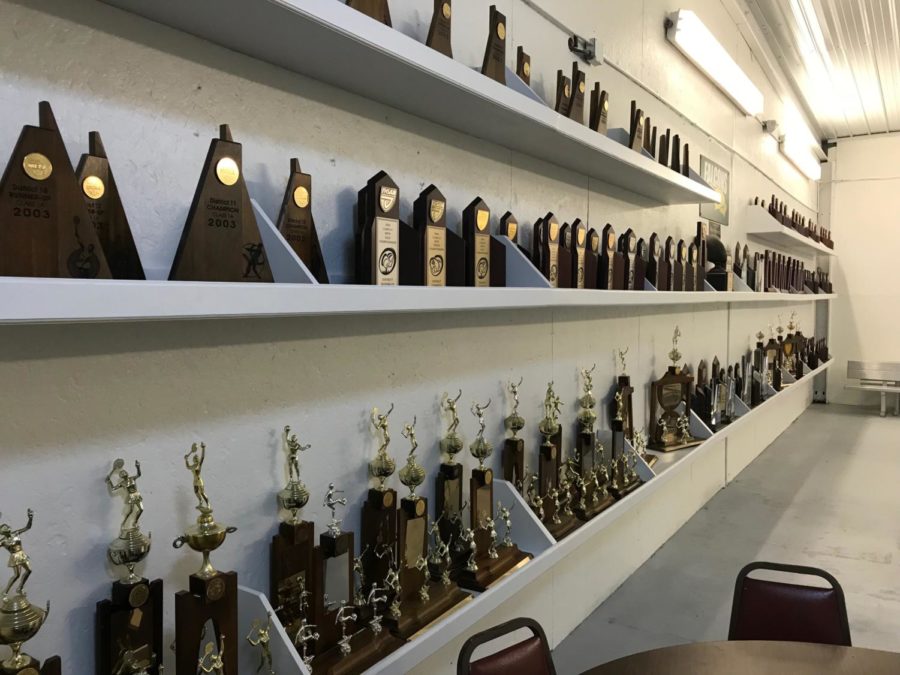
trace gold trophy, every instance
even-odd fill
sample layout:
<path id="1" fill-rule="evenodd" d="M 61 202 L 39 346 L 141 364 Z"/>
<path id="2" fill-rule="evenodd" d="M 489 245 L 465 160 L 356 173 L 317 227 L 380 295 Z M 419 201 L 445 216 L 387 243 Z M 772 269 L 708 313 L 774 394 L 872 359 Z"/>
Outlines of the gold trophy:
<path id="1" fill-rule="evenodd" d="M 60 657 L 53 657 L 47 660 L 42 667 L 36 659 L 21 651 L 23 644 L 36 636 L 49 614 L 50 605 L 48 600 L 45 610 L 29 603 L 24 587 L 32 572 L 30 560 L 22 546 L 21 536 L 32 528 L 35 513 L 28 508 L 26 525 L 18 529 L 14 529 L 8 524 L 0 522 L 0 546 L 6 549 L 10 555 L 8 565 L 14 573 L 4 588 L 0 609 L 0 644 L 9 646 L 12 651 L 11 656 L 0 663 L 0 672 L 4 675 L 59 675 L 61 666 Z"/>
<path id="2" fill-rule="evenodd" d="M 245 638 L 248 644 L 259 649 L 260 655 L 260 659 L 259 664 L 255 672 L 267 675 L 276 675 L 273 665 L 273 661 L 270 644 L 270 633 L 272 617 L 271 613 L 267 613 L 267 619 L 265 625 L 258 619 L 254 619 L 251 623 L 250 631 Z"/>
<path id="3" fill-rule="evenodd" d="M 176 549 L 186 545 L 203 556 L 200 569 L 190 576 L 190 590 L 176 593 L 176 672 L 196 672 L 198 654 L 206 622 L 212 620 L 218 631 L 218 645 L 215 639 L 206 645 L 209 658 L 202 663 L 214 663 L 219 670 L 208 670 L 203 672 L 220 672 L 224 675 L 237 675 L 237 650 L 232 648 L 225 652 L 224 644 L 238 645 L 237 614 L 237 574 L 233 572 L 219 572 L 211 564 L 210 553 L 222 546 L 228 534 L 235 532 L 237 528 L 224 526 L 214 520 L 212 507 L 201 474 L 205 459 L 206 445 L 194 443 L 184 458 L 184 464 L 192 476 L 194 493 L 198 502 L 195 508 L 200 512 L 196 522 L 172 543 Z"/>
<path id="4" fill-rule="evenodd" d="M 144 510 L 142 496 L 137 487 L 137 481 L 142 475 L 140 462 L 135 460 L 135 473 L 130 475 L 122 458 L 115 460 L 105 480 L 109 492 L 114 495 L 119 492 L 124 498 L 125 510 L 118 537 L 108 546 L 107 555 L 113 565 L 126 567 L 127 576 L 113 583 L 111 599 L 105 599 L 97 603 L 97 628 L 96 651 L 97 673 L 104 675 L 147 672 L 155 675 L 161 671 L 162 635 L 160 618 L 163 611 L 163 585 L 160 579 L 150 581 L 135 574 L 134 568 L 148 556 L 151 546 L 151 538 L 140 530 L 139 522 Z"/>

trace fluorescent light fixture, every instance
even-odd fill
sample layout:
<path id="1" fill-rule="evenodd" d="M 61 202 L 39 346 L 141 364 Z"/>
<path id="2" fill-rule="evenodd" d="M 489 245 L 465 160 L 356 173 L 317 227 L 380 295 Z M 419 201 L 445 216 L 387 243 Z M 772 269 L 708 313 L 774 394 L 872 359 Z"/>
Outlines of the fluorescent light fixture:
<path id="1" fill-rule="evenodd" d="M 726 94 L 745 114 L 753 116 L 762 113 L 764 108 L 763 94 L 754 84 L 693 11 L 680 9 L 669 17 L 666 34 L 669 41 Z"/>
<path id="2" fill-rule="evenodd" d="M 800 171 L 810 179 L 816 181 L 820 180 L 822 174 L 821 165 L 817 157 L 815 157 L 808 145 L 802 141 L 797 141 L 796 138 L 789 135 L 785 135 L 780 144 L 780 149 L 783 155 Z"/>

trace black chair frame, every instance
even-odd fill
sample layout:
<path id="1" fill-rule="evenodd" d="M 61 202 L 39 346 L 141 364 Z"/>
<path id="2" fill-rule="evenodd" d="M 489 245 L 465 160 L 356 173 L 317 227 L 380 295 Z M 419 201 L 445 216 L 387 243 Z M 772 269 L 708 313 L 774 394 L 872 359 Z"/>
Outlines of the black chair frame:
<path id="1" fill-rule="evenodd" d="M 556 671 L 554 666 L 546 636 L 542 627 L 536 620 L 526 617 L 519 617 L 487 629 L 472 636 L 463 644 L 457 662 L 457 675 L 468 675 L 472 656 L 476 648 L 523 628 L 529 629 L 536 636 L 540 638 L 551 675 L 556 675 Z"/>
<path id="2" fill-rule="evenodd" d="M 756 570 L 767 570 L 819 577 L 828 582 L 835 591 L 840 616 L 841 630 L 846 638 L 846 645 L 851 646 L 850 630 L 843 589 L 837 579 L 829 573 L 817 568 L 805 566 L 757 561 L 748 564 L 741 569 L 736 579 L 732 607 L 728 639 L 732 641 L 739 613 L 743 581 L 750 573 Z"/>

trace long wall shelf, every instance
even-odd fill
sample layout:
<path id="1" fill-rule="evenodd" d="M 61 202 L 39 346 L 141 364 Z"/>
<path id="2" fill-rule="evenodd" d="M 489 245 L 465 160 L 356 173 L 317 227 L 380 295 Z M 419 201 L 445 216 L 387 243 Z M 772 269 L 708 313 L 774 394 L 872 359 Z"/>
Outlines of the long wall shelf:
<path id="1" fill-rule="evenodd" d="M 642 487 L 614 504 L 561 541 L 551 544 L 520 570 L 504 578 L 488 591 L 477 596 L 463 608 L 431 626 L 409 643 L 390 655 L 366 672 L 366 674 L 408 672 L 444 645 L 461 635 L 464 631 L 531 584 L 583 545 L 588 543 L 623 516 L 643 503 L 666 484 L 684 471 L 691 471 L 690 467 L 697 459 L 719 447 L 728 435 L 754 417 L 759 419 L 759 411 L 769 408 L 776 399 L 781 401 L 804 388 L 793 385 L 772 396 L 759 406 L 751 410 L 727 427 L 715 433 L 664 472 L 652 478 Z M 806 374 L 799 382 L 805 382 L 827 369 L 834 363 L 833 359 Z"/>
<path id="2" fill-rule="evenodd" d="M 197 0 L 103 0 L 108 3 L 226 47 L 451 128 L 667 204 L 719 202 L 718 193 L 707 186 L 675 172 L 609 138 L 558 114 L 542 102 L 501 84 L 399 32 L 377 22 L 336 0 Z M 489 18 L 485 4 L 485 28 Z M 480 34 L 469 39 L 486 39 Z"/>
<path id="3" fill-rule="evenodd" d="M 29 323 L 85 323 L 111 321 L 135 321 L 328 315 L 565 308 L 707 305 L 738 303 L 790 303 L 832 300 L 836 294 L 785 294 L 742 292 L 712 292 L 605 291 L 593 290 L 527 288 L 467 288 L 381 287 L 353 285 L 258 284 L 196 282 L 41 279 L 0 277 L 0 324 Z"/>
<path id="4" fill-rule="evenodd" d="M 786 251 L 808 256 L 818 255 L 833 256 L 837 255 L 834 250 L 783 225 L 768 213 L 763 207 L 749 204 L 746 208 L 746 219 L 747 227 L 746 232 L 749 237 Z"/>

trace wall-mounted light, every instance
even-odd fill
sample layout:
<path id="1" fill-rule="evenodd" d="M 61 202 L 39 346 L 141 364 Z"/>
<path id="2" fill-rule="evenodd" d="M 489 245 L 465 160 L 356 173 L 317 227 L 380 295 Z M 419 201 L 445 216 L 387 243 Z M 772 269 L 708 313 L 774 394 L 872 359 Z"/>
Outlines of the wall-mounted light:
<path id="1" fill-rule="evenodd" d="M 680 9 L 666 19 L 666 31 L 667 39 L 724 92 L 745 114 L 753 116 L 762 113 L 764 108 L 764 98 L 762 93 L 744 72 L 693 11 Z"/>
<path id="2" fill-rule="evenodd" d="M 786 134 L 779 143 L 779 147 L 783 155 L 800 171 L 810 179 L 816 181 L 820 180 L 822 175 L 821 165 L 817 157 L 815 157 L 808 145 L 802 141 L 797 141 L 796 137 Z"/>

